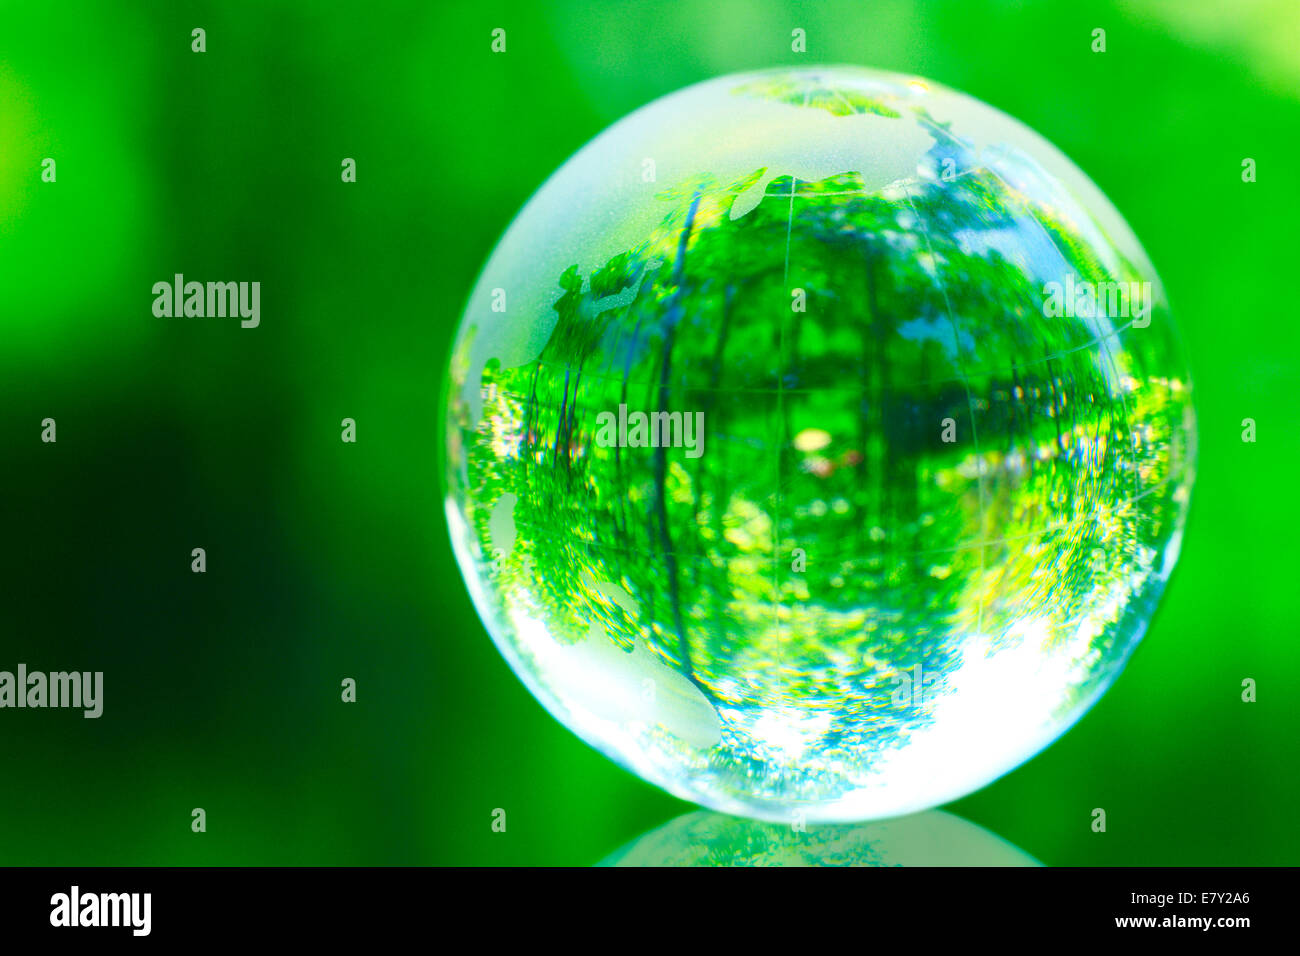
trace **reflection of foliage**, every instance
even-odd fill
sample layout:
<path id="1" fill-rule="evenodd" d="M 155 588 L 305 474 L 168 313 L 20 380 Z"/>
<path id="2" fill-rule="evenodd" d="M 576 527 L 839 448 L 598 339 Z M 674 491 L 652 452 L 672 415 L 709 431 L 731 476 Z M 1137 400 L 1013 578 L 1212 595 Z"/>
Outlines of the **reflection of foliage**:
<path id="1" fill-rule="evenodd" d="M 1098 337 L 1089 322 L 1042 317 L 1042 282 L 1069 273 L 1091 281 L 1141 279 L 1133 270 L 1114 277 L 1045 205 L 1031 208 L 933 122 L 935 143 L 926 160 L 935 171 L 950 157 L 963 174 L 951 181 L 938 176 L 868 194 L 854 173 L 809 183 L 776 178 L 756 209 L 732 221 L 731 205 L 764 171 L 730 184 L 703 178 L 660 195 L 669 208 L 656 232 L 585 277 L 572 267 L 559 277 L 558 326 L 537 362 L 488 373 L 484 421 L 470 445 L 467 512 L 483 537 L 492 503 L 507 491 L 517 495 L 518 544 L 503 573 L 502 600 L 523 602 L 561 640 L 582 640 L 594 615 L 621 647 L 643 639 L 724 707 L 788 698 L 841 717 L 826 739 L 848 746 L 882 746 L 918 716 L 893 704 L 894 677 L 919 663 L 936 676 L 950 671 L 972 633 L 1014 643 L 1026 619 L 1050 631 L 1096 617 L 1095 653 L 1119 634 L 1124 601 L 1158 562 L 1172 507 L 1165 492 L 1134 496 L 1168 478 L 1185 397 L 1162 367 L 1159 309 L 1149 339 Z M 596 415 L 619 407 L 705 414 L 705 455 L 596 445 Z M 637 621 L 590 591 L 583 575 L 622 586 L 640 603 Z M 1037 247 L 1053 256 L 1051 275 L 1015 250 Z M 798 450 L 794 438 L 813 429 L 828 436 L 811 450 Z M 790 309 L 794 287 L 806 290 L 807 312 Z M 631 290 L 630 300 L 602 309 L 596 302 Z M 807 553 L 806 571 L 791 570 L 795 548 Z"/>

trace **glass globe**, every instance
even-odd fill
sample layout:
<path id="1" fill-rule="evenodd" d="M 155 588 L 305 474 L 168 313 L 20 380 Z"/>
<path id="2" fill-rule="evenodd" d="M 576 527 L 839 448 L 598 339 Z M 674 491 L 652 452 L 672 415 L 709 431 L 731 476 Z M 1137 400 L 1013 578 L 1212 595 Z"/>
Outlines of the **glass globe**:
<path id="1" fill-rule="evenodd" d="M 1144 631 L 1177 557 L 1192 479 L 1194 428 L 1189 379 L 1161 283 L 1133 234 L 1099 189 L 1061 153 L 1020 123 L 969 97 L 923 80 L 845 66 L 732 75 L 689 87 L 631 114 L 580 149 L 529 201 L 498 243 L 470 296 L 451 357 L 445 401 L 447 515 L 456 556 L 484 624 L 513 669 L 551 713 L 585 740 L 645 779 L 715 810 L 770 820 L 851 821 L 905 814 L 963 796 L 1020 764 L 1069 728 L 1115 679 Z"/>

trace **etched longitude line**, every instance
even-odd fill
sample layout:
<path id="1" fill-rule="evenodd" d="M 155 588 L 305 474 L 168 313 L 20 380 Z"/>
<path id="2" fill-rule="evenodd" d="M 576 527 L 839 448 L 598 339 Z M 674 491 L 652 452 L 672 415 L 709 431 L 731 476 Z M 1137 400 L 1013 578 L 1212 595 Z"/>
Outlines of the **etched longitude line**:
<path id="1" fill-rule="evenodd" d="M 1100 348 L 1115 377 L 1115 381 L 1120 397 L 1128 433 L 1130 451 L 1132 458 L 1130 477 L 1131 492 L 1135 497 L 1138 493 L 1138 457 L 1136 447 L 1135 419 L 1129 407 L 1127 392 L 1112 344 L 1108 342 L 1101 344 L 1101 340 L 1111 337 L 1111 333 L 1104 336 L 1097 336 Z M 1022 204 L 1024 214 L 1036 225 L 1061 261 L 1066 270 L 1073 271 L 1070 261 L 1065 256 L 1051 234 L 1026 202 Z M 993 169 L 989 168 L 990 174 L 1002 184 L 1012 196 L 1016 194 L 1010 185 Z M 1119 332 L 1123 329 L 1115 329 L 1112 335 L 1118 341 Z M 1133 325 L 1131 318 L 1123 328 Z"/>
<path id="2" fill-rule="evenodd" d="M 831 93 L 838 98 L 848 110 L 850 114 L 855 114 L 859 112 L 843 95 L 839 90 L 832 87 L 828 87 Z"/>
<path id="3" fill-rule="evenodd" d="M 980 449 L 972 394 L 961 354 L 961 341 L 947 290 L 935 255 L 926 223 L 912 197 L 910 189 L 905 189 L 904 193 L 919 225 L 935 270 L 935 277 L 940 289 L 954 338 L 954 351 L 960 376 L 967 398 L 968 412 L 972 433 L 972 443 L 975 452 L 978 500 L 980 520 L 979 527 L 980 541 L 985 539 L 986 511 L 984 477 L 984 463 Z M 977 633 L 983 633 L 982 618 L 984 598 L 985 558 L 985 548 L 982 543 L 979 551 L 980 567 L 979 586 L 977 590 Z"/>
<path id="4" fill-rule="evenodd" d="M 784 381 L 786 361 L 786 307 L 783 303 L 779 317 L 779 349 L 776 382 L 776 479 L 774 492 L 773 549 L 773 596 L 779 671 L 784 672 L 784 638 L 780 616 L 782 597 L 780 574 L 782 555 L 781 501 L 782 496 L 784 447 L 786 438 L 784 431 Z M 782 302 L 788 301 L 789 291 L 788 279 L 795 190 L 798 179 L 792 174 L 789 200 L 782 297 Z"/>
<path id="5" fill-rule="evenodd" d="M 1120 396 L 1129 440 L 1128 444 L 1132 459 L 1130 471 L 1131 493 L 1136 496 L 1139 488 L 1136 422 L 1128 403 L 1128 392 L 1111 342 L 1098 343 L 1100 350 L 1115 377 L 1115 384 Z M 1063 266 L 1072 273 L 1071 264 L 1047 229 L 1026 203 L 1023 209 L 1027 217 L 1037 226 L 1062 262 Z M 1011 189 L 997 173 L 990 169 L 990 173 L 1009 189 Z M 1118 344 L 1118 334 L 1121 329 L 1115 329 L 1113 336 Z M 1131 318 L 1124 328 L 1133 324 Z M 1098 336 L 1103 340 L 1112 336 Z"/>
<path id="6" fill-rule="evenodd" d="M 785 440 L 783 399 L 786 356 L 786 316 L 784 303 L 779 316 L 779 350 L 776 380 L 776 422 L 777 440 L 775 444 L 776 478 L 773 492 L 772 557 L 773 608 L 779 679 L 784 680 L 784 638 L 780 614 L 782 595 L 780 573 L 782 554 L 781 498 L 782 494 L 782 466 Z M 794 200 L 798 182 L 797 176 L 791 171 L 783 277 L 782 301 L 788 301 L 789 289 L 788 281 L 793 221 Z M 813 89 L 810 84 L 805 90 L 802 106 L 806 109 Z"/>
<path id="7" fill-rule="evenodd" d="M 1133 456 L 1131 475 L 1132 492 L 1136 496 L 1138 492 L 1138 484 L 1135 421 L 1131 414 L 1127 399 L 1127 392 L 1120 380 L 1121 376 L 1111 345 L 1107 343 L 1102 346 L 1106 359 L 1115 375 L 1130 439 L 1130 450 Z M 1068 270 L 1070 263 L 1050 233 L 1029 207 L 1028 203 L 1022 203 L 1024 212 L 1031 221 L 1035 223 Z M 1010 196 L 1024 195 L 1020 191 L 1015 189 L 989 164 L 985 166 L 986 171 L 1000 183 Z M 1093 340 L 1100 343 L 1113 335 L 1118 340 L 1119 333 L 1133 323 L 1131 318 L 1124 326 L 1104 335 L 1099 335 Z M 942 133 L 963 149 L 968 147 L 948 130 L 938 127 Z"/>

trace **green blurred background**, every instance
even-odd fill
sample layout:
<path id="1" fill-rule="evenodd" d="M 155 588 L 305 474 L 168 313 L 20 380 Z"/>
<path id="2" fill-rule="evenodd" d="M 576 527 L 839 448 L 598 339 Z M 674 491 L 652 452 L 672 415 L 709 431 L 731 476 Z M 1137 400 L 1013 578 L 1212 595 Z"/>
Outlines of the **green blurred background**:
<path id="1" fill-rule="evenodd" d="M 1120 207 L 1160 270 L 1190 350 L 1200 427 L 1198 480 L 1182 560 L 1147 638 L 1114 688 L 1072 731 L 1036 759 L 948 809 L 997 833 L 1049 865 L 1282 864 L 1300 860 L 1295 561 L 1299 510 L 1288 496 L 1297 458 L 1297 335 L 1292 303 L 1300 200 L 1292 169 L 1300 141 L 1300 8 L 1293 0 L 1117 0 L 1113 2 L 592 2 L 324 5 L 305 3 L 18 3 L 0 2 L 0 526 L 0 669 L 105 671 L 104 717 L 87 721 L 74 711 L 0 710 L 0 864 L 591 864 L 638 834 L 690 809 L 606 761 L 549 717 L 508 670 L 472 609 L 448 545 L 439 495 L 437 397 L 450 340 L 471 283 L 500 233 L 542 180 L 602 128 L 655 97 L 717 74 L 785 63 L 846 62 L 920 74 L 974 95 L 1024 121 L 1070 155 Z M 196 280 L 260 280 L 262 326 L 243 330 L 234 319 L 156 319 L 151 286 L 179 271 Z M 207 549 L 208 573 L 190 573 L 193 547 Z M 43 418 L 57 419 L 58 444 L 39 441 Z M 357 679 L 358 702 L 340 703 L 342 678 Z M 807 30 L 808 53 L 790 52 L 792 28 Z M 357 159 L 358 182 L 340 182 L 342 158 Z M 342 418 L 357 420 L 357 444 L 340 442 Z M 190 52 L 192 28 L 207 30 L 207 53 Z M 507 29 L 507 53 L 489 51 L 494 27 Z M 1258 161 L 1258 183 L 1242 183 L 1242 158 Z M 192 808 L 207 810 L 207 833 L 191 833 Z M 57 160 L 57 183 L 40 182 L 43 158 Z M 1258 422 L 1258 443 L 1241 442 L 1244 417 Z M 1107 52 L 1091 53 L 1093 28 L 1107 29 Z M 1246 677 L 1258 680 L 1258 703 L 1240 701 Z M 1107 810 L 1107 833 L 1091 832 L 1094 807 Z M 506 833 L 492 831 L 493 809 L 507 811 Z"/>

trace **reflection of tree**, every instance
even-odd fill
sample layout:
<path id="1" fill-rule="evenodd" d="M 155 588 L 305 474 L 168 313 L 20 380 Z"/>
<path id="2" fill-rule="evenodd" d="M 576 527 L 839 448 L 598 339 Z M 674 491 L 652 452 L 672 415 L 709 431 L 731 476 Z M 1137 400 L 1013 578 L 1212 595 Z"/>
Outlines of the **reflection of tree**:
<path id="1" fill-rule="evenodd" d="M 559 277 L 558 325 L 537 362 L 517 369 L 487 369 L 485 414 L 477 435 L 467 435 L 470 483 L 465 508 L 484 543 L 491 506 L 506 491 L 517 495 L 518 542 L 500 577 L 501 600 L 526 605 L 561 641 L 582 639 L 596 613 L 622 648 L 642 638 L 716 700 L 743 704 L 779 693 L 813 702 L 852 701 L 863 720 L 829 731 L 847 746 L 908 720 L 872 682 L 921 662 L 935 674 L 951 667 L 962 638 L 978 626 L 995 635 L 1028 616 L 1064 620 L 1096 609 L 1143 549 L 1158 548 L 1170 504 L 1159 494 L 1125 507 L 1138 473 L 1144 486 L 1165 477 L 1183 400 L 1176 386 L 1153 388 L 1163 360 L 1154 336 L 1135 350 L 1141 367 L 1113 341 L 1097 344 L 1087 322 L 1042 317 L 1041 264 L 1015 258 L 1016 245 L 1051 244 L 1060 270 L 1091 281 L 1142 278 L 1133 271 L 1114 277 L 1053 211 L 1014 195 L 941 127 L 926 119 L 936 141 L 923 166 L 935 175 L 866 195 L 854 173 L 809 183 L 778 176 L 757 208 L 733 221 L 730 202 L 765 172 L 729 184 L 703 177 L 660 196 L 669 210 L 657 232 L 584 278 L 575 266 Z M 690 461 L 679 450 L 602 448 L 595 443 L 596 416 L 621 404 L 647 411 L 705 412 L 706 455 Z M 582 573 L 623 586 L 641 605 L 638 621 L 586 589 Z M 809 429 L 829 434 L 827 446 L 801 451 L 793 439 Z M 793 286 L 807 290 L 807 312 L 790 311 Z M 809 555 L 806 572 L 789 571 L 795 547 Z M 1102 569 L 1087 563 L 1094 547 L 1111 556 Z M 957 423 L 954 443 L 940 438 L 947 418 Z M 942 178 L 946 158 L 959 175 Z"/>

